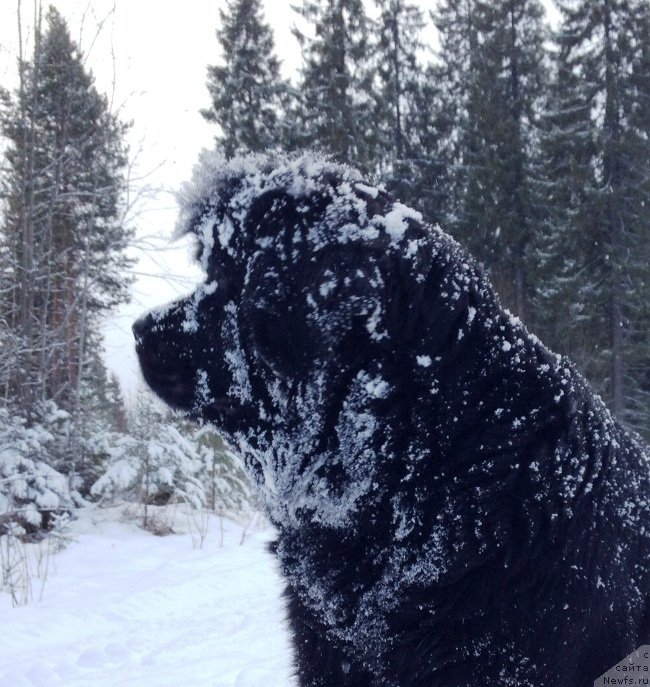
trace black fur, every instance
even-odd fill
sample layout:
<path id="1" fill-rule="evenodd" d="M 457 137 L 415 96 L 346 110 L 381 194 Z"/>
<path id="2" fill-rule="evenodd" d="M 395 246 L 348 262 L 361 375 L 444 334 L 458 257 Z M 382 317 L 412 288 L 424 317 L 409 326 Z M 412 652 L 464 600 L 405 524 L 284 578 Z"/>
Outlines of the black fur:
<path id="1" fill-rule="evenodd" d="M 208 281 L 196 293 L 140 320 L 134 327 L 144 377 L 162 400 L 214 425 L 241 455 L 279 533 L 274 549 L 287 582 L 287 609 L 294 640 L 296 668 L 302 687 L 379 687 L 592 686 L 594 679 L 650 638 L 648 609 L 649 489 L 648 454 L 639 439 L 624 432 L 568 361 L 551 353 L 501 306 L 479 268 L 452 239 L 362 180 L 353 170 L 307 156 L 297 159 L 253 157 L 228 164 L 205 160 L 184 200 L 181 230 L 196 232 Z"/>

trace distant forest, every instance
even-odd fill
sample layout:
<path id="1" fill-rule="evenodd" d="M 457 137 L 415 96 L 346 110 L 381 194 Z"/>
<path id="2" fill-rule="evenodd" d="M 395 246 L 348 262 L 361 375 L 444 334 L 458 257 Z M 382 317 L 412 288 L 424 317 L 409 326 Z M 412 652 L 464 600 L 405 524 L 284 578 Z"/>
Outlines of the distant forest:
<path id="1" fill-rule="evenodd" d="M 505 305 L 556 351 L 569 356 L 625 424 L 650 436 L 650 4 L 645 0 L 558 0 L 559 24 L 551 31 L 541 0 L 440 0 L 429 13 L 404 0 L 296 0 L 294 35 L 303 57 L 293 80 L 285 80 L 261 0 L 225 0 L 216 31 L 214 60 L 208 56 L 206 106 L 200 114 L 215 125 L 215 145 L 226 157 L 251 151 L 321 150 L 358 168 L 463 243 L 488 272 Z M 101 500 L 130 499 L 146 507 L 177 500 L 198 508 L 241 513 L 255 506 L 236 462 L 215 434 L 184 425 L 143 396 L 127 412 L 117 382 L 108 376 L 101 354 L 101 319 L 128 299 L 133 263 L 127 251 L 136 233 L 127 220 L 129 151 L 124 140 L 129 127 L 111 109 L 109 99 L 99 92 L 63 16 L 54 8 L 41 12 L 38 1 L 29 52 L 21 36 L 15 89 L 0 89 L 0 532 L 24 536 L 51 524 L 55 514 Z"/>

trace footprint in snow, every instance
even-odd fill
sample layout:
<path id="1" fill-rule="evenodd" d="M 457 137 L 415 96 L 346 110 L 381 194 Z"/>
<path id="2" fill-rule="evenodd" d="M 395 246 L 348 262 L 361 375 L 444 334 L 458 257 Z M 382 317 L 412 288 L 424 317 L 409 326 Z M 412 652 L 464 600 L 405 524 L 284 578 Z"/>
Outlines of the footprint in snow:
<path id="1" fill-rule="evenodd" d="M 13 671 L 10 671 L 0 676 L 0 687 L 34 687 L 34 682 L 28 679 L 28 678 Z"/>
<path id="2" fill-rule="evenodd" d="M 104 648 L 98 647 L 91 647 L 82 652 L 77 660 L 77 666 L 88 669 L 104 667 L 108 663 L 118 664 L 127 662 L 131 657 L 133 653 L 129 647 L 123 643 L 113 642 L 109 642 Z"/>
<path id="3" fill-rule="evenodd" d="M 26 676 L 34 687 L 53 687 L 63 685 L 60 679 L 49 665 L 41 662 L 36 662 L 30 669 L 26 671 Z"/>
<path id="4" fill-rule="evenodd" d="M 83 668 L 96 668 L 104 666 L 109 660 L 105 652 L 101 649 L 93 647 L 87 649 L 81 653 L 77 661 L 77 665 Z"/>

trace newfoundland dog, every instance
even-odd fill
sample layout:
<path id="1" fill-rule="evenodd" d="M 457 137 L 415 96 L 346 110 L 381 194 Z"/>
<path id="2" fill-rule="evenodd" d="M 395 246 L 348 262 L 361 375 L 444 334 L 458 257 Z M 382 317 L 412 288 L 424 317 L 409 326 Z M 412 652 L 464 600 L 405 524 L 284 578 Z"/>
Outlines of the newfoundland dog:
<path id="1" fill-rule="evenodd" d="M 650 511 L 649 454 L 639 439 L 624 431 L 570 363 L 547 349 L 502 307 L 479 267 L 453 239 L 349 168 L 317 156 L 247 156 L 227 161 L 205 155 L 183 194 L 178 232 L 194 232 L 206 281 L 189 296 L 146 315 L 133 326 L 144 379 L 167 404 L 215 427 L 240 455 L 279 534 L 273 548 L 284 576 L 298 682 L 302 687 L 383 687 L 592 686 L 594 679 L 650 639 L 649 585 Z"/>

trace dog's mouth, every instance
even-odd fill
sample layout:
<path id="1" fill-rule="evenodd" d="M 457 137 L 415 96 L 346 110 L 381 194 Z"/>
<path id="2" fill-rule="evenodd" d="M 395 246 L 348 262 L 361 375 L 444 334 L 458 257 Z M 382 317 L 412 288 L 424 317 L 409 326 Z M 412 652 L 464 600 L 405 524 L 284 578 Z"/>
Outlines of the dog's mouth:
<path id="1" fill-rule="evenodd" d="M 219 426 L 234 426 L 248 415 L 239 402 L 227 394 L 227 390 L 231 380 L 221 379 L 226 385 L 219 391 L 210 386 L 208 380 L 219 379 L 224 375 L 209 374 L 197 368 L 194 357 L 183 341 L 176 341 L 170 346 L 160 334 L 160 325 L 147 316 L 134 324 L 135 349 L 139 360 L 141 372 L 146 383 L 161 400 L 173 409 L 180 412 L 188 418 L 201 423 L 207 421 Z"/>
<path id="2" fill-rule="evenodd" d="M 231 398 L 226 396 L 216 398 L 211 395 L 205 396 L 196 382 L 196 373 L 188 368 L 179 367 L 178 361 L 167 367 L 152 363 L 142 351 L 138 351 L 140 365 L 144 379 L 157 396 L 173 409 L 179 411 L 192 420 L 199 422 L 209 420 L 218 424 L 220 420 L 237 421 L 243 413 L 243 409 Z"/>
<path id="3" fill-rule="evenodd" d="M 194 380 L 192 372 L 177 363 L 169 367 L 150 360 L 144 352 L 136 349 L 138 354 L 141 371 L 146 382 L 156 394 L 166 403 L 175 409 L 187 412 L 193 408 L 196 394 Z"/>

